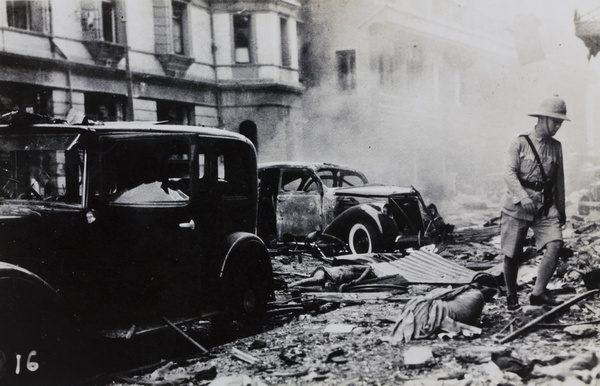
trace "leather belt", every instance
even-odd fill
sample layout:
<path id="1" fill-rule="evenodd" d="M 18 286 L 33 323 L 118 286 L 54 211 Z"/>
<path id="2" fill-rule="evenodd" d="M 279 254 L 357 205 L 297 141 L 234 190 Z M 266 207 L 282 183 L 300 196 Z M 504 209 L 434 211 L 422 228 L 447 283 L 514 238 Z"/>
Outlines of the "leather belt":
<path id="1" fill-rule="evenodd" d="M 551 182 L 547 182 L 545 183 L 542 181 L 535 181 L 519 180 L 522 186 L 533 190 L 536 192 L 540 192 L 544 191 L 545 188 L 550 187 L 551 187 Z"/>

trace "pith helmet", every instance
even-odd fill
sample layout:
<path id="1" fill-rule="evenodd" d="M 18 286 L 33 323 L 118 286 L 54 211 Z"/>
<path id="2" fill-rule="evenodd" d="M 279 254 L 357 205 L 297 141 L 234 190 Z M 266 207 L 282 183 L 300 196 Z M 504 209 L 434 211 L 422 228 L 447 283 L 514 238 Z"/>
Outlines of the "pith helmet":
<path id="1" fill-rule="evenodd" d="M 536 112 L 529 114 L 530 116 L 539 117 L 548 117 L 570 121 L 566 114 L 567 110 L 565 101 L 557 96 L 554 96 L 543 100 L 540 105 Z"/>

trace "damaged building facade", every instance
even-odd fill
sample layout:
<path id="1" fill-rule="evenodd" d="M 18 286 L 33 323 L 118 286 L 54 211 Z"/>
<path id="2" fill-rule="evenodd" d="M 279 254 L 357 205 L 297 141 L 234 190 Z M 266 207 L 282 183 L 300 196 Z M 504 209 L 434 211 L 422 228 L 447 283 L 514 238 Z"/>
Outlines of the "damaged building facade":
<path id="1" fill-rule="evenodd" d="M 581 152 L 568 155 L 567 167 L 579 172 L 586 156 L 580 149 L 589 149 L 589 128 L 594 124 L 589 113 L 594 104 L 587 91 L 597 86 L 597 79 L 588 68 L 585 46 L 574 35 L 571 11 L 565 9 L 566 33 L 571 41 L 552 35 L 562 28 L 562 24 L 544 19 L 541 13 L 535 14 L 521 2 L 509 1 L 498 4 L 465 0 L 433 1 L 373 0 L 357 2 L 304 0 L 302 18 L 308 31 L 301 56 L 307 90 L 303 99 L 306 122 L 312 122 L 311 141 L 328 149 L 332 161 L 349 163 L 365 172 L 373 181 L 401 185 L 415 185 L 427 196 L 436 199 L 453 195 L 460 189 L 471 195 L 503 190 L 500 176 L 504 148 L 512 136 L 531 129 L 536 122 L 526 116 L 548 95 L 559 93 L 569 103 L 569 113 L 573 120 L 564 135 L 569 138 L 565 152 Z M 579 51 L 571 51 L 572 43 L 581 45 Z M 549 8 L 565 6 L 557 2 L 552 2 Z"/>
<path id="2" fill-rule="evenodd" d="M 0 111 L 5 112 L 18 107 L 26 111 L 62 117 L 72 108 L 95 120 L 166 120 L 176 123 L 222 127 L 246 135 L 258 146 L 260 162 L 294 160 L 343 163 L 364 171 L 373 182 L 415 186 L 433 200 L 456 193 L 460 186 L 472 194 L 502 189 L 499 177 L 502 151 L 511 136 L 532 126 L 525 116 L 546 95 L 558 92 L 567 101 L 574 131 L 566 147 L 567 166 L 577 171 L 594 152 L 594 108 L 598 96 L 597 77 L 588 70 L 585 45 L 581 42 L 582 53 L 564 50 L 570 45 L 543 34 L 558 27 L 544 23 L 514 0 L 497 7 L 471 0 L 363 0 L 359 1 L 287 0 L 71 0 L 0 0 Z M 581 56 L 581 62 L 566 61 Z"/>
<path id="3" fill-rule="evenodd" d="M 160 0 L 90 0 L 72 1 L 50 0 L 0 0 L 0 111 L 4 112 L 19 108 L 33 113 L 63 117 L 72 109 L 83 112 L 91 119 L 106 121 L 139 120 L 167 120 L 173 123 L 221 127 L 246 134 L 261 150 L 285 153 L 293 153 L 293 143 L 273 143 L 278 138 L 285 138 L 297 113 L 302 89 L 298 75 L 297 20 L 300 5 L 294 1 Z"/>

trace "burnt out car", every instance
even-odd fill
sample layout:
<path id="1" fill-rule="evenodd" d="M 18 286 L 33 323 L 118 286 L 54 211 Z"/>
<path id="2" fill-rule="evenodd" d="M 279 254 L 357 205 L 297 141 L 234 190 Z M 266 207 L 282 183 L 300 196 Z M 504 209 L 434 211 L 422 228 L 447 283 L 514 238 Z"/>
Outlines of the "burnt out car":
<path id="1" fill-rule="evenodd" d="M 393 251 L 440 241 L 452 230 L 452 226 L 445 224 L 434 204 L 426 205 L 420 193 L 414 187 L 399 187 L 369 184 L 366 176 L 359 171 L 342 165 L 327 163 L 280 162 L 259 164 L 259 210 L 258 227 L 259 235 L 270 244 L 302 239 L 314 231 L 321 231 L 346 243 L 352 253 L 364 253 Z"/>
<path id="2" fill-rule="evenodd" d="M 218 129 L 136 122 L 95 125 L 71 125 L 54 121 L 31 123 L 32 117 L 0 125 L 0 367 L 0 384 L 47 382 L 53 375 L 68 373 L 67 367 L 83 357 L 72 345 L 86 341 L 79 336 L 82 331 L 100 334 L 113 328 L 149 325 L 157 321 L 165 327 L 165 318 L 173 322 L 201 316 L 218 315 L 225 320 L 238 320 L 255 327 L 260 325 L 268 302 L 273 296 L 272 268 L 268 251 L 256 232 L 257 172 L 255 147 L 244 136 Z M 95 349 L 89 347 L 83 350 L 87 355 Z"/>

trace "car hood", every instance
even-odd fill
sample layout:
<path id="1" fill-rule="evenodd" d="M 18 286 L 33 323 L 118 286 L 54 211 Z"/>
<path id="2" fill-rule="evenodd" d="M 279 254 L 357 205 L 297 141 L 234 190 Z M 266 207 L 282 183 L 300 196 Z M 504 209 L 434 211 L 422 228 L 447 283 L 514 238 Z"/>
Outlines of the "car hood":
<path id="1" fill-rule="evenodd" d="M 381 185 L 367 185 L 358 187 L 340 188 L 336 189 L 334 193 L 337 196 L 371 197 L 388 197 L 394 195 L 398 195 L 415 194 L 416 192 L 413 187 L 404 187 Z"/>

